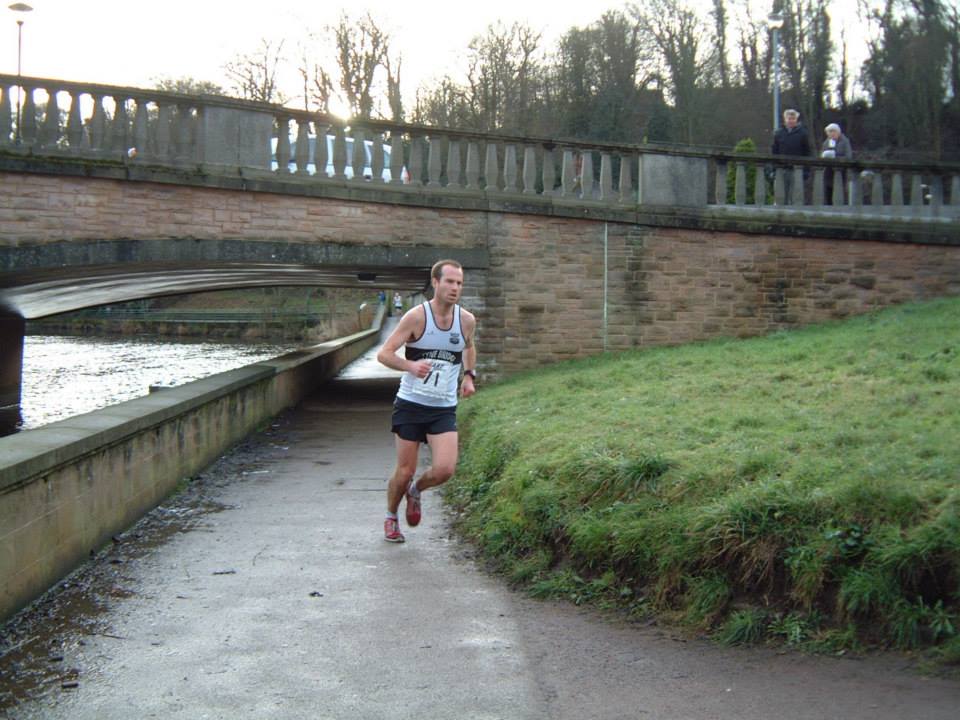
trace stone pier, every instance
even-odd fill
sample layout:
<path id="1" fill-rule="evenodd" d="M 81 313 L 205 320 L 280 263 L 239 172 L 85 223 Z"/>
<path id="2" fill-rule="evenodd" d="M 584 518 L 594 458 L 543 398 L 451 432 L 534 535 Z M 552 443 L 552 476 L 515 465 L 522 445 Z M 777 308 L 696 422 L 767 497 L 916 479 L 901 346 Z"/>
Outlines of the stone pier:
<path id="1" fill-rule="evenodd" d="M 9 315 L 0 315 L 0 436 L 12 434 L 21 422 L 20 403 L 21 397 L 21 378 L 25 325 L 24 317 Z"/>

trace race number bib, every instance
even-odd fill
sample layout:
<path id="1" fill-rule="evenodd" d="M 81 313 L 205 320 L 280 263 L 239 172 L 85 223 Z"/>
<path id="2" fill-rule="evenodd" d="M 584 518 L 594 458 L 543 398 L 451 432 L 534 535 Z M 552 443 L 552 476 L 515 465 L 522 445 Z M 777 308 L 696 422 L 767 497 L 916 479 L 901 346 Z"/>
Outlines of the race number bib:
<path id="1" fill-rule="evenodd" d="M 451 385 L 455 386 L 458 366 L 453 363 L 443 360 L 435 359 L 430 361 L 432 368 L 424 378 L 418 379 L 417 392 L 426 396 L 438 398 L 445 398 L 449 396 Z"/>

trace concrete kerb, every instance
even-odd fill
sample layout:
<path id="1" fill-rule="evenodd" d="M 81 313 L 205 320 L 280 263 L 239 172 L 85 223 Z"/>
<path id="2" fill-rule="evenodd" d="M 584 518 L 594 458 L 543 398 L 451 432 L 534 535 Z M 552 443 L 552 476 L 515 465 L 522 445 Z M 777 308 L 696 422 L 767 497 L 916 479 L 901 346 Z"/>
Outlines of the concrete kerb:
<path id="1" fill-rule="evenodd" d="M 196 474 L 265 421 L 299 401 L 377 343 L 384 313 L 382 305 L 369 330 L 172 388 L 0 439 L 0 621 L 10 616 L 72 571 L 109 537 L 123 530 L 162 500 L 182 478 Z"/>
<path id="2" fill-rule="evenodd" d="M 0 439 L 0 496 L 10 487 L 34 478 L 103 448 L 123 441 L 245 387 L 273 376 L 276 371 L 268 366 L 250 365 L 121 403 Z"/>

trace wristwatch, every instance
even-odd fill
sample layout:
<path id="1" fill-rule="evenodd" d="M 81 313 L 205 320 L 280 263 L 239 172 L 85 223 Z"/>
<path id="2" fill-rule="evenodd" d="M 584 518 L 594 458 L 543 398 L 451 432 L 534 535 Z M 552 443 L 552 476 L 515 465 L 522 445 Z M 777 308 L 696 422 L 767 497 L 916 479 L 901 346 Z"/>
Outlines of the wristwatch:
<path id="1" fill-rule="evenodd" d="M 465 376 L 469 376 L 475 381 L 477 377 L 477 374 L 475 370 L 471 369 L 469 370 L 465 370 L 464 373 Z"/>

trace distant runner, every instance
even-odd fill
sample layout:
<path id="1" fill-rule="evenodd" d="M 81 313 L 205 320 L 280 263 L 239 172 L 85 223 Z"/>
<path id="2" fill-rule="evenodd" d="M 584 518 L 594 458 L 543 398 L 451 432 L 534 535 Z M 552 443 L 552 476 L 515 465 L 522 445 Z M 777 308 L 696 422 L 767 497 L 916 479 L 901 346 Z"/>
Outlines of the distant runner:
<path id="1" fill-rule="evenodd" d="M 476 377 L 475 316 L 458 305 L 463 285 L 463 267 L 454 260 L 440 260 L 431 269 L 431 283 L 434 289 L 434 298 L 406 312 L 377 355 L 378 361 L 390 368 L 404 372 L 394 404 L 392 430 L 396 435 L 397 464 L 387 488 L 387 510 L 384 529 L 385 541 L 399 543 L 406 540 L 400 530 L 397 512 L 402 498 L 406 497 L 405 519 L 410 527 L 418 525 L 421 519 L 420 494 L 426 489 L 441 485 L 453 475 L 458 458 L 458 439 L 456 416 L 460 370 L 464 370 L 459 395 L 465 398 L 474 394 Z M 429 443 L 433 465 L 414 481 L 421 442 Z M 396 351 L 405 346 L 405 357 L 398 356 Z"/>

